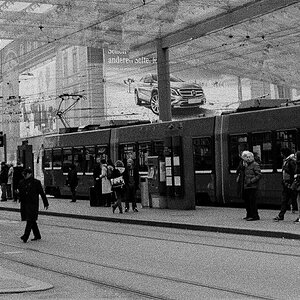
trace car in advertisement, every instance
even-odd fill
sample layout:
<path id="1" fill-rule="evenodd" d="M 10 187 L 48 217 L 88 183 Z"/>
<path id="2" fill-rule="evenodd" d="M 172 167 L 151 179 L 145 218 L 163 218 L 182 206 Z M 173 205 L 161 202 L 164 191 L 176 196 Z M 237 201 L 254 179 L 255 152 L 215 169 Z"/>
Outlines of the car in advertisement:
<path id="1" fill-rule="evenodd" d="M 196 83 L 186 82 L 181 79 L 174 76 L 170 74 L 171 101 L 171 105 L 172 109 L 179 108 L 189 108 L 198 107 L 206 103 L 206 98 L 203 90 L 201 86 Z M 148 105 L 154 114 L 159 115 L 159 103 L 158 82 L 158 78 L 157 74 L 147 74 L 138 81 L 134 83 L 134 93 L 135 103 L 138 105 Z"/>

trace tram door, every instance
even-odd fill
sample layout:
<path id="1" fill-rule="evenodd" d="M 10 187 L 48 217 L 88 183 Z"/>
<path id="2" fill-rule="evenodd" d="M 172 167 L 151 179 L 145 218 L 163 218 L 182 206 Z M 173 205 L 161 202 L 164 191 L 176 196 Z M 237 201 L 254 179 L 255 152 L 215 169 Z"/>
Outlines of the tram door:
<path id="1" fill-rule="evenodd" d="M 32 145 L 28 145 L 28 141 L 24 141 L 23 140 L 22 145 L 18 146 L 17 153 L 17 159 L 23 164 L 24 168 L 29 168 L 33 170 L 34 173 L 33 153 L 32 149 Z"/>

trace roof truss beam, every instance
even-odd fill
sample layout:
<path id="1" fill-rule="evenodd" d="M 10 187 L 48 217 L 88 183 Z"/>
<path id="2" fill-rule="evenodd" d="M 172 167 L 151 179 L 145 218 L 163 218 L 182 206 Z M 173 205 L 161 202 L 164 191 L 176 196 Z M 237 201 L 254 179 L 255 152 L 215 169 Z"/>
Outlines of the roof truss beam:
<path id="1" fill-rule="evenodd" d="M 212 18 L 206 21 L 197 24 L 161 38 L 161 44 L 163 48 L 169 48 L 181 44 L 190 40 L 197 39 L 203 36 L 235 25 L 270 13 L 283 8 L 300 2 L 299 0 L 262 0 L 260 1 L 256 1 L 252 3 Z M 146 55 L 155 52 L 157 43 L 156 41 L 151 41 L 142 45 L 137 45 L 131 50 L 138 52 L 138 55 Z"/>

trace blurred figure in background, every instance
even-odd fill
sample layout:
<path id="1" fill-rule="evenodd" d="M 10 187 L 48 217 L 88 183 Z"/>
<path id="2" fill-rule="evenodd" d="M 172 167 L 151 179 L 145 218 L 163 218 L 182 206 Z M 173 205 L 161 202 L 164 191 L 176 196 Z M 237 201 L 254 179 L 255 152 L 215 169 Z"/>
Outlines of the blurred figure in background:
<path id="1" fill-rule="evenodd" d="M 72 197 L 71 203 L 72 202 L 76 202 L 76 191 L 78 184 L 78 178 L 76 168 L 77 167 L 73 164 L 71 164 L 69 168 L 68 174 L 67 177 L 67 184 L 70 188 L 71 193 Z"/>
<path id="2" fill-rule="evenodd" d="M 19 198 L 18 191 L 19 187 L 19 183 L 23 178 L 22 171 L 23 173 L 24 168 L 21 162 L 19 161 L 17 161 L 17 165 L 14 167 L 13 176 L 13 198 L 16 203 Z"/>
<path id="3" fill-rule="evenodd" d="M 1 196 L 1 201 L 7 201 L 7 190 L 8 172 L 9 168 L 5 162 L 1 162 L 0 179 L 2 195 Z"/>
<path id="4" fill-rule="evenodd" d="M 94 184 L 95 194 L 97 205 L 100 205 L 102 198 L 101 200 L 102 188 L 101 171 L 101 159 L 98 155 L 96 158 L 96 161 L 93 172 Z"/>
<path id="5" fill-rule="evenodd" d="M 282 184 L 283 188 L 282 193 L 281 208 L 279 214 L 272 220 L 277 221 L 279 221 L 284 220 L 284 216 L 286 212 L 289 208 L 290 207 L 290 203 L 295 206 L 296 199 L 297 195 L 295 191 L 291 189 L 294 178 L 296 166 L 296 161 L 295 156 L 289 148 L 282 148 L 281 151 L 281 155 L 283 159 L 282 170 Z"/>
<path id="6" fill-rule="evenodd" d="M 7 198 L 8 200 L 12 200 L 13 198 L 13 176 L 14 168 L 12 162 L 9 166 L 8 172 L 7 189 Z"/>

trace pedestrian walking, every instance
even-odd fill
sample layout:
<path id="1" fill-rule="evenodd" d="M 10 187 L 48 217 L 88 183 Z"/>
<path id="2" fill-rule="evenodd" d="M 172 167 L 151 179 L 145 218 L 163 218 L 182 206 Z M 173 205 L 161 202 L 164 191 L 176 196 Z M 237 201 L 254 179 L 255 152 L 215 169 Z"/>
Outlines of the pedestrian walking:
<path id="1" fill-rule="evenodd" d="M 13 198 L 13 174 L 14 168 L 12 163 L 11 163 L 8 168 L 9 168 L 8 171 L 7 188 L 7 198 L 8 200 L 12 200 Z"/>
<path id="2" fill-rule="evenodd" d="M 295 223 L 300 224 L 300 151 L 297 151 L 295 155 L 296 159 L 296 168 L 294 178 L 295 178 L 294 180 L 295 186 L 294 184 L 294 189 L 297 195 L 296 202 L 297 200 L 298 212 L 298 216 L 294 222 Z"/>
<path id="3" fill-rule="evenodd" d="M 112 186 L 112 190 L 115 198 L 115 202 L 112 206 L 113 212 L 114 213 L 117 207 L 119 209 L 119 213 L 123 213 L 122 205 L 122 201 L 126 200 L 125 199 L 125 182 L 123 176 L 125 169 L 124 164 L 121 160 L 117 160 L 115 164 L 115 167 L 112 173 L 112 180 L 111 178 Z"/>
<path id="4" fill-rule="evenodd" d="M 134 212 L 138 212 L 137 206 L 136 203 L 136 193 L 139 188 L 139 173 L 137 168 L 134 163 L 133 159 L 129 158 L 126 163 L 127 163 L 125 169 L 123 177 L 124 177 L 125 185 L 125 212 L 129 212 L 129 206 L 130 200 L 132 203 L 132 209 Z"/>
<path id="5" fill-rule="evenodd" d="M 283 188 L 282 193 L 281 208 L 279 214 L 273 220 L 278 222 L 279 221 L 284 220 L 284 216 L 286 212 L 290 207 L 290 203 L 296 205 L 295 202 L 296 202 L 297 194 L 292 188 L 292 184 L 294 180 L 294 178 L 296 167 L 296 161 L 295 156 L 289 148 L 282 148 L 281 151 L 281 155 L 283 159 L 282 168 L 282 184 Z"/>
<path id="6" fill-rule="evenodd" d="M 1 188 L 2 195 L 1 196 L 1 201 L 7 201 L 7 190 L 8 172 L 9 168 L 5 162 L 1 162 L 0 178 Z"/>
<path id="7" fill-rule="evenodd" d="M 20 181 L 19 186 L 20 205 L 21 219 L 22 221 L 26 221 L 26 225 L 24 233 L 21 238 L 25 244 L 29 237 L 32 230 L 34 236 L 32 240 L 37 240 L 41 239 L 41 235 L 37 223 L 39 207 L 39 196 L 41 196 L 45 209 L 48 209 L 49 205 L 47 198 L 43 189 L 40 181 L 34 178 L 31 169 L 25 169 L 23 172 L 24 179 Z"/>
<path id="8" fill-rule="evenodd" d="M 243 151 L 241 157 L 241 162 L 237 170 L 237 183 L 240 188 L 241 196 L 245 203 L 246 212 L 246 216 L 244 219 L 248 221 L 255 221 L 260 219 L 258 212 L 257 205 L 257 195 L 258 185 L 262 175 L 259 164 L 255 161 L 253 153 L 249 151 Z"/>
<path id="9" fill-rule="evenodd" d="M 67 184 L 70 188 L 71 193 L 72 197 L 72 200 L 69 202 L 76 202 L 76 191 L 78 184 L 78 178 L 76 168 L 77 167 L 73 164 L 71 164 L 69 168 L 68 174 L 67 177 Z"/>
<path id="10" fill-rule="evenodd" d="M 24 178 L 22 174 L 23 174 L 24 167 L 20 161 L 17 161 L 17 165 L 14 167 L 13 176 L 13 198 L 16 203 L 19 198 L 18 189 L 19 189 L 19 185 L 20 181 Z"/>

